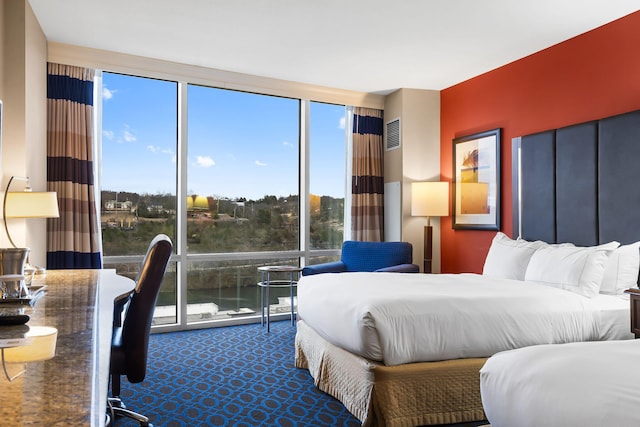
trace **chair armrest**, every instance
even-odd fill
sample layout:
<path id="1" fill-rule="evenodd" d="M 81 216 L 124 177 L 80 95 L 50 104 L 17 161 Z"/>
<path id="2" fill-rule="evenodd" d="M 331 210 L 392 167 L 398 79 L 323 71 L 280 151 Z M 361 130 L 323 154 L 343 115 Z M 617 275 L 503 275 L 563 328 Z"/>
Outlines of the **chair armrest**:
<path id="1" fill-rule="evenodd" d="M 303 268 L 302 273 L 303 276 L 307 275 L 311 275 L 325 273 L 337 273 L 346 271 L 346 265 L 340 261 L 335 262 L 312 265 Z"/>
<path id="2" fill-rule="evenodd" d="M 376 272 L 396 272 L 411 273 L 415 273 L 419 272 L 419 266 L 415 264 L 399 264 L 401 265 L 397 265 L 383 268 L 376 270 Z"/>

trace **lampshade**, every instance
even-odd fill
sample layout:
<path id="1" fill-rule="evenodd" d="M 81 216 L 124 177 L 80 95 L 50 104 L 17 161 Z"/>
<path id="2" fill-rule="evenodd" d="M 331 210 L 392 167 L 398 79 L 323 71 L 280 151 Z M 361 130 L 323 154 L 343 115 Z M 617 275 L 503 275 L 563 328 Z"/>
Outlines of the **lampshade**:
<path id="1" fill-rule="evenodd" d="M 4 206 L 6 218 L 57 218 L 59 215 L 57 196 L 55 192 L 8 192 L 6 195 L 5 208 Z"/>
<path id="2" fill-rule="evenodd" d="M 57 329 L 53 327 L 39 326 L 32 326 L 25 335 L 24 345 L 20 345 L 4 349 L 3 354 L 3 363 L 26 363 L 42 361 L 50 359 L 54 357 L 55 353 L 57 337 Z"/>
<path id="3" fill-rule="evenodd" d="M 414 182 L 412 185 L 412 198 L 411 215 L 415 216 L 440 217 L 449 215 L 449 182 Z"/>

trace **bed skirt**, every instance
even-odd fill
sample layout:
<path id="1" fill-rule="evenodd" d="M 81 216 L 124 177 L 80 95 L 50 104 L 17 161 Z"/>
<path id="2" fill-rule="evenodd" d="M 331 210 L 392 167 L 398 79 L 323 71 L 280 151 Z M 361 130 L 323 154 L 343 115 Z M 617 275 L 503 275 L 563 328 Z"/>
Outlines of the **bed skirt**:
<path id="1" fill-rule="evenodd" d="M 317 387 L 342 402 L 347 409 L 367 427 L 403 427 L 480 421 L 486 419 L 481 403 L 479 371 L 487 359 L 477 358 L 388 366 L 362 358 L 346 351 L 326 341 L 302 320 L 298 322 L 295 342 L 295 367 L 308 369 Z"/>

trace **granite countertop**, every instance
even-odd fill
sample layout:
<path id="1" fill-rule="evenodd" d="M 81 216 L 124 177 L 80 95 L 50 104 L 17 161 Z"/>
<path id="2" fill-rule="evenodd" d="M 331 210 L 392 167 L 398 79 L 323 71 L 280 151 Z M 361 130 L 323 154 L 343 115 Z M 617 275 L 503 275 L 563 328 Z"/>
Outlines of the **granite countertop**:
<path id="1" fill-rule="evenodd" d="M 39 298 L 32 307 L 27 304 L 18 309 L 31 317 L 26 326 L 48 326 L 58 329 L 55 356 L 46 361 L 5 365 L 11 376 L 25 368 L 25 373 L 10 381 L 0 370 L 0 419 L 3 426 L 104 426 L 104 419 L 108 378 L 108 360 L 110 352 L 111 318 L 115 296 L 132 288 L 134 284 L 132 280 L 116 275 L 113 270 L 51 270 L 45 276 L 34 279 L 33 286 L 46 285 L 46 293 Z M 15 333 L 16 327 L 0 326 L 0 340 L 3 333 Z"/>

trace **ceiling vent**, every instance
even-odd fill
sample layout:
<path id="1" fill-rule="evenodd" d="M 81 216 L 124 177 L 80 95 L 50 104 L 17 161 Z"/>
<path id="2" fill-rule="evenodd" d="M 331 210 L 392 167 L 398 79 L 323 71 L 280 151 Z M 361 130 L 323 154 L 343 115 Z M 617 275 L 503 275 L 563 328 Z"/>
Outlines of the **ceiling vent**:
<path id="1" fill-rule="evenodd" d="M 395 149 L 400 147 L 400 117 L 386 123 L 386 149 L 387 151 Z"/>

